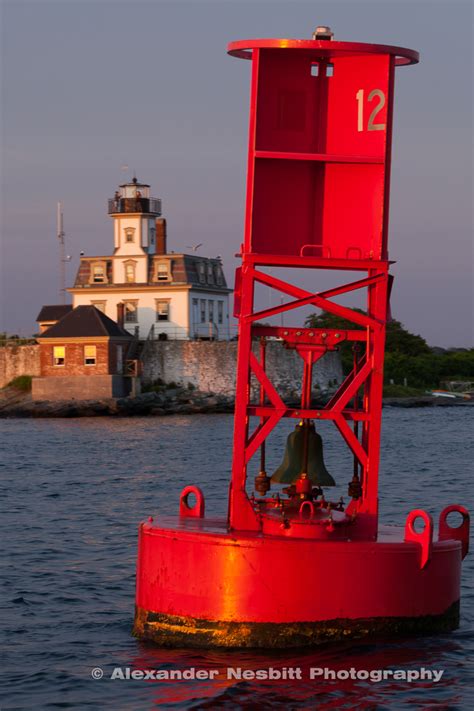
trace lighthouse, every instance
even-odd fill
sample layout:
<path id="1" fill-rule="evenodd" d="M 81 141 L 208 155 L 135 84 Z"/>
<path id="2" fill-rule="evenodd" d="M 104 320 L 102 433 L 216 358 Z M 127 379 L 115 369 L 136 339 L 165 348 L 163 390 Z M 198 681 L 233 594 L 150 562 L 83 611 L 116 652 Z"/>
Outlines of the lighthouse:
<path id="1" fill-rule="evenodd" d="M 236 273 L 234 308 L 239 327 L 233 454 L 227 518 L 220 520 L 206 513 L 213 501 L 206 501 L 195 468 L 192 483 L 181 492 L 176 517 L 155 516 L 140 524 L 134 633 L 165 646 L 265 647 L 298 647 L 354 637 L 444 631 L 458 627 L 461 563 L 468 550 L 469 514 L 463 505 L 445 503 L 436 522 L 424 508 L 406 512 L 405 526 L 391 527 L 379 520 L 378 495 L 385 331 L 391 282 L 388 243 L 388 216 L 395 73 L 418 62 L 418 52 L 403 47 L 335 41 L 331 29 L 318 27 L 312 39 L 260 39 L 231 42 L 229 55 L 251 61 L 251 79 L 247 190 L 241 264 Z M 343 343 L 353 347 L 353 368 L 324 408 L 312 401 L 313 365 Z M 285 402 L 266 369 L 266 342 L 276 338 L 282 349 L 293 349 L 298 355 L 303 383 L 298 404 Z M 288 311 L 297 317 L 308 304 L 350 322 L 345 328 L 311 328 L 304 325 L 283 326 L 280 317 Z M 351 466 L 341 455 L 337 472 L 326 469 L 321 423 L 334 427 L 352 458 Z M 269 437 L 286 419 L 294 424 L 276 470 L 268 468 Z M 262 286 L 281 296 L 279 305 L 258 309 L 254 293 Z M 346 296 L 362 294 L 364 311 L 348 306 Z M 333 278 L 330 288 L 317 288 L 321 271 Z M 450 516 L 455 512 L 462 523 L 455 527 Z M 255 397 L 252 381 L 258 383 L 260 393 Z M 343 485 L 343 498 L 332 492 Z"/>
<path id="2" fill-rule="evenodd" d="M 229 297 L 231 290 L 227 286 L 220 256 L 212 258 L 202 256 L 194 249 L 192 255 L 170 250 L 167 241 L 167 221 L 162 214 L 162 200 L 151 196 L 150 186 L 134 177 L 131 181 L 120 185 L 108 201 L 107 210 L 113 222 L 113 253 L 108 255 L 88 256 L 82 255 L 74 286 L 68 290 L 73 296 L 73 306 L 93 305 L 113 320 L 120 320 L 128 332 L 141 340 L 230 340 Z"/>

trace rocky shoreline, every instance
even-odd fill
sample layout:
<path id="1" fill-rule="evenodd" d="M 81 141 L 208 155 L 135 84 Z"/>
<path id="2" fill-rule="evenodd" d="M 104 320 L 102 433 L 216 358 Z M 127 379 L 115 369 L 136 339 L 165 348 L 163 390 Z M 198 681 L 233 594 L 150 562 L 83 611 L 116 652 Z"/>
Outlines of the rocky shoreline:
<path id="1" fill-rule="evenodd" d="M 37 417 L 41 418 L 55 417 L 136 416 L 148 415 L 153 416 L 163 416 L 175 414 L 193 414 L 233 412 L 233 398 L 196 391 L 191 392 L 186 389 L 176 388 L 165 390 L 161 392 L 149 392 L 133 397 L 113 399 L 74 401 L 32 401 L 31 396 L 0 403 L 0 417 Z"/>
<path id="2" fill-rule="evenodd" d="M 0 402 L 0 418 L 62 418 L 108 416 L 128 417 L 133 416 L 164 416 L 180 414 L 232 413 L 234 408 L 234 397 L 198 391 L 191 391 L 185 388 L 168 388 L 158 392 L 147 392 L 132 398 L 109 399 L 85 401 L 32 401 L 30 394 L 4 392 Z M 474 405 L 474 400 L 468 401 L 457 399 L 431 397 L 427 396 L 400 398 L 385 398 L 383 402 L 384 407 L 437 407 L 470 406 Z M 324 407 L 324 400 L 312 402 L 314 407 Z M 297 407 L 299 402 L 289 403 Z"/>

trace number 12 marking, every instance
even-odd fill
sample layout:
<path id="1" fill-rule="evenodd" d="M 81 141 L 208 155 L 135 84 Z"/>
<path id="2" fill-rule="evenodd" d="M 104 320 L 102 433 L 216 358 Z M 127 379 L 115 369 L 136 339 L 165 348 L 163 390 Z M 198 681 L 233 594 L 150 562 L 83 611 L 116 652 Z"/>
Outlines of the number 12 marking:
<path id="1" fill-rule="evenodd" d="M 367 130 L 370 131 L 385 130 L 386 124 L 379 123 L 379 124 L 374 123 L 375 118 L 385 105 L 386 98 L 384 92 L 378 89 L 374 89 L 369 93 L 367 101 L 370 102 L 376 97 L 379 99 L 379 103 L 375 106 L 370 115 L 367 126 Z M 364 90 L 360 89 L 355 96 L 358 103 L 358 126 L 357 130 L 360 132 L 364 130 Z"/>

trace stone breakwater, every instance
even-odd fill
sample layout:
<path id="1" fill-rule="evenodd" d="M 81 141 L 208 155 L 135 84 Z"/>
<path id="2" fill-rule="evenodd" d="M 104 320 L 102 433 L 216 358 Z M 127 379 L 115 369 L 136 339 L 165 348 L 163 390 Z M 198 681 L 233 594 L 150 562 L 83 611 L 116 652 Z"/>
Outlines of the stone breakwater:
<path id="1" fill-rule="evenodd" d="M 148 392 L 132 398 L 74 401 L 32 401 L 30 395 L 11 394 L 0 401 L 0 418 L 58 418 L 112 416 L 122 417 L 139 416 L 164 416 L 178 414 L 232 413 L 234 408 L 234 397 L 207 392 L 191 391 L 187 388 L 169 388 L 158 392 Z M 384 400 L 384 407 L 451 407 L 455 406 L 468 407 L 474 405 L 474 401 L 453 400 L 425 396 L 416 398 L 388 398 Z M 312 407 L 323 407 L 328 397 L 313 399 Z M 286 399 L 287 405 L 298 407 L 300 402 Z"/>

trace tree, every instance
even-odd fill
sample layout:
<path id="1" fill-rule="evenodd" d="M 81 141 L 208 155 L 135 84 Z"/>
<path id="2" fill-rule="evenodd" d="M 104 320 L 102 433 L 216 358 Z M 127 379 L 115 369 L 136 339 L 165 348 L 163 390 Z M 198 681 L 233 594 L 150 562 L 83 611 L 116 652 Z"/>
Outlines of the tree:
<path id="1" fill-rule="evenodd" d="M 396 320 L 387 322 L 386 331 L 386 340 L 385 351 L 388 353 L 399 353 L 414 356 L 426 354 L 431 354 L 431 349 L 423 338 L 419 335 L 412 334 L 404 327 L 402 323 Z M 304 324 L 311 328 L 326 328 L 346 330 L 360 330 L 364 328 L 346 319 L 323 311 L 321 314 L 316 314 L 309 316 Z M 365 313 L 362 309 L 353 309 L 358 313 Z"/>
<path id="2" fill-rule="evenodd" d="M 386 384 L 391 381 L 400 386 L 406 379 L 410 387 L 426 389 L 438 387 L 441 379 L 451 379 L 474 378 L 474 350 L 469 350 L 453 353 L 435 354 L 428 345 L 423 337 L 409 332 L 398 320 L 393 320 L 387 323 L 386 330 L 384 377 Z M 364 330 L 363 328 L 347 320 L 329 313 L 324 312 L 320 314 L 313 314 L 306 319 L 305 325 L 311 328 L 321 328 L 347 330 Z M 351 343 L 346 341 L 340 344 L 341 357 L 344 373 L 348 374 L 353 366 L 353 356 Z M 359 309 L 353 309 L 359 313 L 366 313 Z"/>
<path id="3" fill-rule="evenodd" d="M 386 340 L 385 351 L 388 353 L 398 353 L 410 356 L 431 355 L 431 350 L 425 340 L 422 336 L 413 334 L 406 329 L 398 320 L 393 320 L 387 323 L 386 332 Z"/>
<path id="4" fill-rule="evenodd" d="M 345 330 L 364 330 L 363 327 L 358 325 L 339 316 L 326 312 L 319 313 L 308 316 L 305 321 L 305 325 L 310 328 L 321 328 Z M 349 373 L 353 366 L 353 355 L 351 342 L 344 341 L 339 347 L 344 374 Z M 353 309 L 359 313 L 366 313 L 359 309 Z"/>

